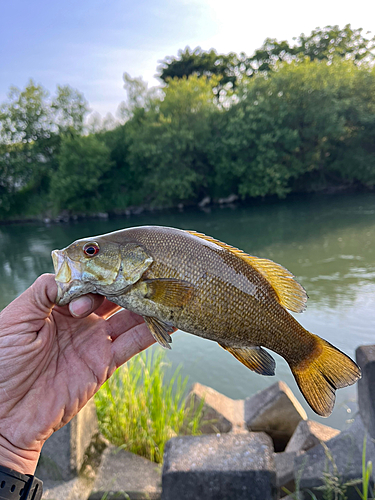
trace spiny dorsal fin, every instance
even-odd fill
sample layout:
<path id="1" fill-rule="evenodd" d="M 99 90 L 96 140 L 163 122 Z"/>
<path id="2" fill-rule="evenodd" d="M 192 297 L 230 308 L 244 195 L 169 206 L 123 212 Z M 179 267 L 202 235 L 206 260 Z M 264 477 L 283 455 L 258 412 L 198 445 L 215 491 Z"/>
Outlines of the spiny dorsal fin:
<path id="1" fill-rule="evenodd" d="M 240 250 L 227 244 L 198 232 L 192 231 L 185 231 L 191 234 L 207 241 L 218 245 L 234 254 L 246 262 L 259 272 L 268 282 L 274 290 L 277 296 L 279 303 L 284 307 L 294 312 L 303 312 L 306 307 L 307 295 L 305 290 L 298 282 L 293 279 L 295 276 L 282 266 L 270 260 L 251 256 Z"/>

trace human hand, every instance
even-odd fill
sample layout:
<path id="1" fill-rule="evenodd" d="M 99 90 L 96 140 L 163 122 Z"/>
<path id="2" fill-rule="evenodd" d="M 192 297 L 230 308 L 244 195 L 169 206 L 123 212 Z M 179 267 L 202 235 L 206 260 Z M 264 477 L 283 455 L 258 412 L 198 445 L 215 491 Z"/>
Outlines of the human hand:
<path id="1" fill-rule="evenodd" d="M 39 277 L 32 286 L 0 312 L 0 464 L 26 474 L 34 473 L 43 444 L 50 435 L 71 420 L 115 370 L 133 356 L 154 343 L 154 339 L 140 316 L 125 310 L 113 315 L 119 307 L 100 296 L 91 294 L 78 298 L 67 306 L 59 307 L 54 304 L 57 293 L 57 288 L 53 274 L 46 274 Z"/>

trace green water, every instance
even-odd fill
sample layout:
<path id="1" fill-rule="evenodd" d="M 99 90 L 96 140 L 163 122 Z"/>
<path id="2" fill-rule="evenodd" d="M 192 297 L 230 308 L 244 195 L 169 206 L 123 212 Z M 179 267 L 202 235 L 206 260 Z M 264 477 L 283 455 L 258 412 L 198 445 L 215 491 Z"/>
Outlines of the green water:
<path id="1" fill-rule="evenodd" d="M 348 195 L 304 197 L 246 207 L 230 208 L 214 208 L 209 211 L 192 210 L 151 213 L 108 220 L 91 220 L 55 225 L 32 224 L 0 226 L 0 309 L 5 306 L 28 286 L 40 273 L 52 271 L 51 250 L 65 246 L 75 239 L 132 226 L 150 224 L 171 226 L 203 232 L 238 247 L 251 254 L 269 258 L 283 265 L 293 272 L 307 291 L 309 298 L 307 310 L 301 315 L 295 315 L 305 328 L 323 337 L 353 358 L 356 346 L 375 343 L 375 196 L 371 194 Z M 262 377 L 251 372 L 216 344 L 178 331 L 173 337 L 172 350 L 167 355 L 173 366 L 182 365 L 182 375 L 189 375 L 189 383 L 198 382 L 208 385 L 232 398 L 245 398 L 281 379 L 287 382 L 305 408 L 309 416 L 338 428 L 343 428 L 356 410 L 356 387 L 351 387 L 338 391 L 336 406 L 332 416 L 327 419 L 319 419 L 308 408 L 298 390 L 286 362 L 276 354 L 277 368 L 275 377 Z"/>

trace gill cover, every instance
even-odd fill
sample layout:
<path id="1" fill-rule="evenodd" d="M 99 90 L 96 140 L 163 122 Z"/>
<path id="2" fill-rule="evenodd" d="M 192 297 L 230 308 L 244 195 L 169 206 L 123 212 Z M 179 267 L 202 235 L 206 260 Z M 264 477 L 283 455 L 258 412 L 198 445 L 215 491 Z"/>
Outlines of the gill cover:
<path id="1" fill-rule="evenodd" d="M 98 293 L 106 296 L 119 293 L 138 281 L 153 261 L 152 257 L 146 252 L 144 248 L 135 243 L 130 243 L 122 245 L 98 237 L 94 239 L 79 240 L 62 250 L 56 250 L 52 252 L 52 257 L 56 276 L 55 279 L 58 286 L 57 305 L 67 305 L 72 299 L 91 292 Z M 85 251 L 91 245 L 98 249 L 93 255 Z"/>

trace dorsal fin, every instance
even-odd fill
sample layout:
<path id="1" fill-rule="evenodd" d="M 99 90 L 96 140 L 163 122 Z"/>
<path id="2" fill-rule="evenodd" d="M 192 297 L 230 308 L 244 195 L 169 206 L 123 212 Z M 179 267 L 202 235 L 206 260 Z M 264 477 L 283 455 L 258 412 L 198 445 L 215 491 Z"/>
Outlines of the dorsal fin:
<path id="1" fill-rule="evenodd" d="M 261 274 L 273 288 L 277 296 L 279 303 L 284 307 L 294 312 L 298 313 L 304 311 L 306 307 L 307 295 L 305 290 L 298 282 L 294 280 L 294 275 L 282 266 L 270 260 L 251 256 L 240 250 L 227 244 L 198 232 L 192 231 L 185 231 L 191 234 L 226 249 L 249 264 Z"/>

